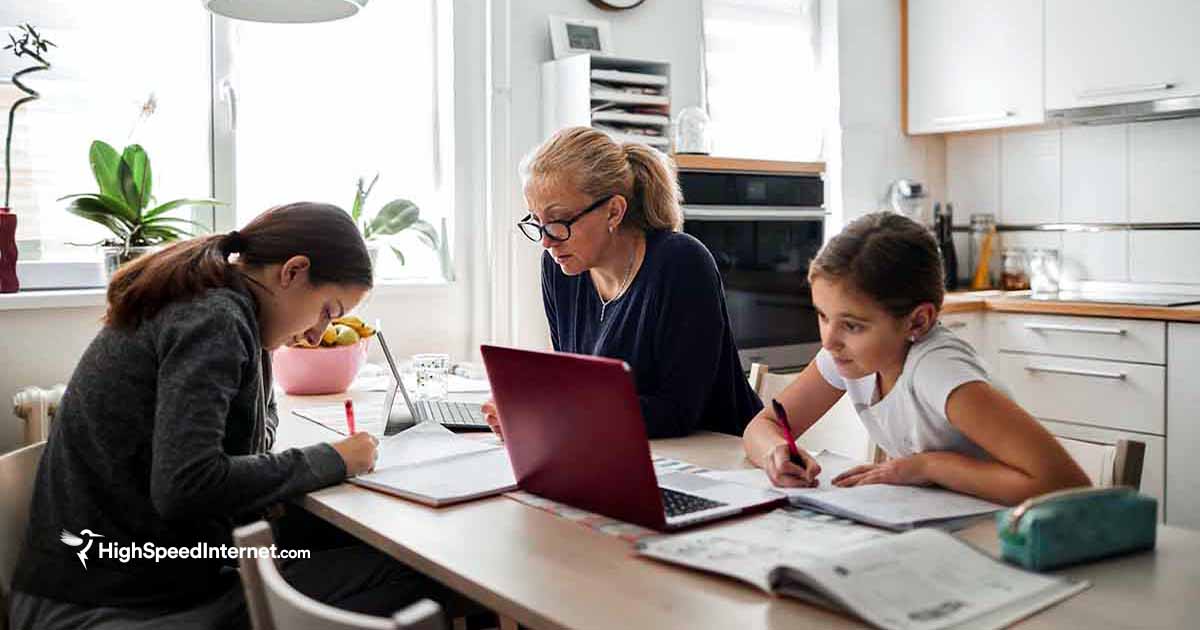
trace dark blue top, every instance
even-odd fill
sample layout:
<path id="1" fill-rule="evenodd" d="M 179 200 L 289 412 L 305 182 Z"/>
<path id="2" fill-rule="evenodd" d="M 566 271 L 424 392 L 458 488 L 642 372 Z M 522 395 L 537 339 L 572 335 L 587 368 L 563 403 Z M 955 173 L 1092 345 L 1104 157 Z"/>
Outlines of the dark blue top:
<path id="1" fill-rule="evenodd" d="M 685 233 L 655 231 L 647 233 L 644 261 L 623 296 L 607 305 L 601 322 L 601 300 L 588 272 L 568 277 L 546 252 L 542 262 L 543 297 L 554 349 L 558 351 L 618 358 L 631 365 L 649 438 L 680 437 L 700 429 L 740 435 L 752 417 L 763 407 L 744 375 L 733 339 L 721 281 L 715 261 L 702 243 Z"/>

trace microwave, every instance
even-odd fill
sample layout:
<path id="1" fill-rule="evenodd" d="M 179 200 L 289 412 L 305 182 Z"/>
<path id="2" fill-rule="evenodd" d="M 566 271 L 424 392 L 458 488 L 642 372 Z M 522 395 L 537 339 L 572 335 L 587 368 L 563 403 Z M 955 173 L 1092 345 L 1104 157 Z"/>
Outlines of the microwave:
<path id="1" fill-rule="evenodd" d="M 756 361 L 767 364 L 773 371 L 798 370 L 812 359 L 820 348 L 820 336 L 807 273 L 809 263 L 825 241 L 824 181 L 819 173 L 769 173 L 680 170 L 679 178 L 683 199 L 684 231 L 701 241 L 713 256 L 720 272 L 733 335 L 744 370 Z"/>

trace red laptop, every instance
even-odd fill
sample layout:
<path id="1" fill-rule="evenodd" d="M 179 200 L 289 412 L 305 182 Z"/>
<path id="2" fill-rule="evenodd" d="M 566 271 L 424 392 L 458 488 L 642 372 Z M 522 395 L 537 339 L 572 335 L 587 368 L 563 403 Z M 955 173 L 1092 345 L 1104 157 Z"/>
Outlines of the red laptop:
<path id="1" fill-rule="evenodd" d="M 539 352 L 484 345 L 481 350 L 499 414 L 505 442 L 519 486 L 530 492 L 583 509 L 660 530 L 679 528 L 785 502 L 785 496 L 773 491 L 713 480 L 694 474 L 675 472 L 656 475 L 637 395 L 628 364 L 618 360 L 574 354 Z"/>

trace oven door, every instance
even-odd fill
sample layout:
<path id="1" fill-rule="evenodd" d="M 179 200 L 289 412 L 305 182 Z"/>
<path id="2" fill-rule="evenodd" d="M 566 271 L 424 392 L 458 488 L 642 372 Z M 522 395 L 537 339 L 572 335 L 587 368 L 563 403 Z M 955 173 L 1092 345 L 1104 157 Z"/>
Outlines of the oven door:
<path id="1" fill-rule="evenodd" d="M 736 206 L 684 206 L 684 231 L 700 240 L 711 252 L 721 273 L 734 337 L 743 366 L 747 370 L 751 362 L 764 362 L 774 370 L 801 368 L 808 363 L 820 348 L 820 337 L 807 274 L 808 265 L 823 243 L 825 214 L 823 210 Z"/>

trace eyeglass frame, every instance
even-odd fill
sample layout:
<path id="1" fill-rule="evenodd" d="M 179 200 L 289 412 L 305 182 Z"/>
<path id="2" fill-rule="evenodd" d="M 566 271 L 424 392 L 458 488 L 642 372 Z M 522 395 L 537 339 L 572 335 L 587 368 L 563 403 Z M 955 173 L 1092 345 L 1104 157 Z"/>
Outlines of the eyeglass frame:
<path id="1" fill-rule="evenodd" d="M 570 239 L 572 235 L 572 225 L 584 216 L 602 206 L 618 195 L 614 193 L 600 198 L 569 219 L 551 221 L 544 224 L 532 220 L 533 212 L 528 212 L 526 216 L 516 224 L 520 232 L 527 238 L 533 242 L 540 242 L 543 237 L 556 242 L 564 242 Z M 560 239 L 547 232 L 546 225 L 562 224 L 566 230 L 567 235 Z M 524 229 L 525 224 L 537 228 L 539 232 L 539 238 L 533 238 Z"/>

